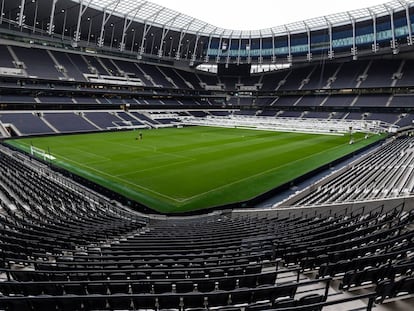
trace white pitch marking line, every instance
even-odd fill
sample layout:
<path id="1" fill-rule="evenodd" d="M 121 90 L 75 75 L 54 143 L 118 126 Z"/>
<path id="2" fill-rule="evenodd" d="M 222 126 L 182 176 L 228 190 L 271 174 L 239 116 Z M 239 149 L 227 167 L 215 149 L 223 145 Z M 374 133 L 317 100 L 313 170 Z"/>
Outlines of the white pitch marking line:
<path id="1" fill-rule="evenodd" d="M 185 202 L 204 195 L 215 191 L 221 189 L 228 187 L 228 186 L 236 184 L 249 179 L 252 178 L 266 174 L 270 172 L 289 165 L 300 161 L 325 152 L 327 151 L 327 149 L 326 149 L 322 151 L 308 156 L 303 158 L 298 159 L 292 162 L 287 163 L 283 165 L 275 167 L 265 171 L 246 177 L 242 179 L 239 179 L 235 181 L 224 185 L 199 194 L 193 196 L 179 201 L 180 202 Z M 342 147 L 342 145 L 338 145 L 338 146 L 328 149 L 328 151 L 331 151 L 336 149 L 340 147 Z"/>
<path id="2" fill-rule="evenodd" d="M 147 191 L 176 202 L 181 202 L 174 198 L 145 187 L 141 185 L 136 184 L 121 178 L 115 176 L 104 172 L 79 162 L 72 160 L 60 155 L 56 154 L 59 157 L 65 159 L 69 162 L 71 162 L 75 163 L 80 166 L 85 167 L 89 169 L 97 172 L 103 175 L 105 175 L 119 180 L 127 184 L 135 186 L 135 187 L 143 189 Z"/>
<path id="3" fill-rule="evenodd" d="M 188 162 L 192 162 L 195 160 L 191 159 L 189 159 L 183 161 L 166 164 L 164 165 L 156 166 L 140 170 L 129 172 L 124 174 L 114 175 L 112 175 L 116 177 L 120 176 L 119 177 L 131 175 L 142 172 L 154 170 L 166 167 L 173 166 L 179 164 L 183 164 Z"/>

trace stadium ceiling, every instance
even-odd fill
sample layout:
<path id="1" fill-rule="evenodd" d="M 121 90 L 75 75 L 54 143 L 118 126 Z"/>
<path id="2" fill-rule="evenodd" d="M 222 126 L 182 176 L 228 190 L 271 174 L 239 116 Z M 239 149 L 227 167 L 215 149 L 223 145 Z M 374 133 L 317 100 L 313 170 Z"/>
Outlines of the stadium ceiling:
<path id="1" fill-rule="evenodd" d="M 392 14 L 393 11 L 409 8 L 414 4 L 414 0 L 395 0 L 367 8 L 348 11 L 314 18 L 264 29 L 254 30 L 236 30 L 220 28 L 190 16 L 148 1 L 142 0 L 70 0 L 73 2 L 105 12 L 105 14 L 112 15 L 142 23 L 167 29 L 202 36 L 209 36 L 243 38 L 254 38 L 267 37 L 291 33 L 302 32 L 353 23 L 360 21 Z"/>

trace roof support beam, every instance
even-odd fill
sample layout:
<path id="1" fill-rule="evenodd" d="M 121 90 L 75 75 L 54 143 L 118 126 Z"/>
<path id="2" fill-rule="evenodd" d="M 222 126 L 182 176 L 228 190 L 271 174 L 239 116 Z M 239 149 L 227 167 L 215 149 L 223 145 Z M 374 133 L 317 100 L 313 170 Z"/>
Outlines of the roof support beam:
<path id="1" fill-rule="evenodd" d="M 180 14 L 178 14 L 164 24 L 165 26 L 163 27 L 161 39 L 160 43 L 160 47 L 158 51 L 158 57 L 160 57 L 160 59 L 163 55 L 163 50 L 166 36 L 170 30 L 170 26 L 172 26 Z"/>
<path id="2" fill-rule="evenodd" d="M 165 8 L 163 8 L 153 13 L 150 17 L 145 20 L 144 25 L 143 34 L 140 47 L 137 58 L 140 59 L 141 59 L 145 51 L 144 44 L 145 46 L 146 37 L 148 33 L 152 26 L 152 23 L 148 24 L 148 21 L 151 17 L 153 22 L 155 22 L 155 21 L 159 15 Z M 153 40 L 152 44 L 153 46 L 154 38 Z M 151 48 L 151 52 L 152 54 L 152 49 L 154 48 Z"/>
<path id="3" fill-rule="evenodd" d="M 122 37 L 120 45 L 120 50 L 121 52 L 125 50 L 127 32 L 131 26 L 134 20 L 138 13 L 141 9 L 147 2 L 145 2 L 141 4 L 141 5 L 134 9 L 135 11 L 134 15 L 130 18 L 129 17 L 129 13 L 125 15 L 124 24 L 123 28 Z"/>
<path id="4" fill-rule="evenodd" d="M 333 43 L 332 23 L 325 17 L 325 20 L 328 27 L 329 42 L 329 46 L 328 57 L 329 59 L 333 59 L 334 58 Z"/>
<path id="5" fill-rule="evenodd" d="M 358 59 L 357 58 L 357 54 L 356 39 L 356 23 L 354 17 L 348 13 L 352 25 L 353 41 L 351 51 L 351 55 L 352 55 L 354 60 Z"/>
<path id="6" fill-rule="evenodd" d="M 194 46 L 192 55 L 190 61 L 190 66 L 193 66 L 196 59 L 196 55 L 198 43 L 200 38 L 200 36 L 201 35 L 197 34 Z"/>
<path id="7" fill-rule="evenodd" d="M 372 16 L 373 32 L 373 39 L 372 50 L 374 53 L 378 52 L 379 48 L 377 41 L 376 16 L 376 14 L 370 10 L 371 18 Z"/>
<path id="8" fill-rule="evenodd" d="M 193 52 L 190 61 L 190 66 L 193 66 L 196 59 L 196 55 L 197 51 L 198 43 L 201 36 L 200 37 L 200 32 L 202 32 L 207 26 L 207 24 L 205 24 L 202 28 L 197 31 L 195 44 L 194 45 Z"/>
<path id="9" fill-rule="evenodd" d="M 36 26 L 38 13 L 38 1 L 36 1 L 35 4 L 35 9 L 33 21 L 33 26 L 32 33 L 35 33 Z"/>
<path id="10" fill-rule="evenodd" d="M 131 51 L 132 53 L 134 48 L 136 37 L 137 32 L 133 29 L 132 30 L 133 34 L 131 46 L 130 52 Z"/>
<path id="11" fill-rule="evenodd" d="M 259 54 L 258 63 L 261 64 L 263 63 L 263 37 L 261 32 L 260 31 L 259 47 Z"/>
<path id="12" fill-rule="evenodd" d="M 181 56 L 180 53 L 181 51 L 182 41 L 184 38 L 186 34 L 186 33 L 184 30 L 180 32 L 180 33 L 177 49 L 175 57 L 176 60 L 179 60 Z"/>
<path id="13" fill-rule="evenodd" d="M 285 27 L 287 35 L 288 51 L 287 60 L 290 64 L 292 61 L 291 40 L 291 35 L 290 31 L 285 24 Z"/>
<path id="14" fill-rule="evenodd" d="M 2 0 L 0 14 L 0 24 L 4 23 L 3 22 L 4 8 L 4 4 L 5 0 Z"/>
<path id="15" fill-rule="evenodd" d="M 162 29 L 162 33 L 161 38 L 160 47 L 158 51 L 158 57 L 160 57 L 161 58 L 164 53 L 164 49 L 165 39 L 170 31 L 170 28 L 174 23 L 178 16 L 180 16 L 180 13 L 172 18 L 164 24 L 164 28 Z"/>
<path id="16" fill-rule="evenodd" d="M 411 24 L 409 8 L 409 6 L 407 3 L 405 6 L 406 18 L 407 22 L 408 34 L 407 41 L 408 45 L 413 45 L 412 29 Z"/>
<path id="17" fill-rule="evenodd" d="M 220 62 L 220 58 L 222 53 L 222 48 L 223 32 L 220 36 L 219 40 L 219 44 L 217 53 L 216 58 L 216 63 L 219 63 Z"/>
<path id="18" fill-rule="evenodd" d="M 216 33 L 217 29 L 217 27 L 209 34 L 209 38 L 208 42 L 206 55 L 204 61 L 204 62 L 208 63 L 209 61 L 209 52 L 211 48 L 212 38 L 213 40 L 213 34 Z"/>
<path id="19" fill-rule="evenodd" d="M 186 24 L 182 30 L 181 30 L 179 39 L 177 49 L 175 56 L 175 59 L 178 60 L 180 59 L 181 55 L 180 56 L 181 52 L 182 41 L 187 33 L 187 32 L 189 28 L 193 23 L 196 19 L 194 17 L 190 22 Z M 184 29 L 185 27 L 185 31 Z"/>
<path id="20" fill-rule="evenodd" d="M 233 30 L 230 35 L 228 44 L 227 53 L 226 60 L 226 64 L 227 66 L 230 62 L 231 56 L 230 54 L 231 50 L 231 46 L 232 42 Z"/>
<path id="21" fill-rule="evenodd" d="M 108 5 L 109 6 L 116 4 L 108 14 L 106 7 L 103 13 L 103 17 L 101 27 L 100 36 L 98 41 L 98 45 L 99 47 L 103 47 L 104 43 L 104 39 L 105 27 L 107 23 L 118 6 L 120 2 L 120 0 L 117 0 Z"/>
<path id="22" fill-rule="evenodd" d="M 395 37 L 395 33 L 394 16 L 393 17 L 394 12 L 393 9 L 389 8 L 388 6 L 384 5 L 386 8 L 388 12 L 390 17 L 391 29 L 392 38 L 390 42 L 390 46 L 394 55 L 399 53 L 398 44 Z"/>
<path id="23" fill-rule="evenodd" d="M 143 34 L 139 51 L 138 56 L 139 60 L 141 58 L 145 51 L 144 44 L 145 46 L 146 37 L 148 33 L 152 26 L 153 25 L 149 24 L 145 23 L 144 25 Z"/>
<path id="24" fill-rule="evenodd" d="M 24 14 L 25 4 L 25 0 L 21 0 L 19 16 L 18 23 L 19 27 L 22 27 L 24 22 Z"/>
<path id="25" fill-rule="evenodd" d="M 67 16 L 67 10 L 64 11 L 64 16 L 61 35 L 62 41 L 64 38 L 66 30 Z"/>
<path id="26" fill-rule="evenodd" d="M 125 16 L 123 29 L 122 36 L 119 49 L 120 49 L 121 52 L 125 50 L 125 41 L 126 39 L 127 31 L 131 25 L 133 21 L 132 19 L 130 20 L 126 17 Z"/>
<path id="27" fill-rule="evenodd" d="M 160 40 L 160 47 L 158 51 L 158 56 L 160 59 L 163 55 L 163 49 L 166 36 L 168 34 L 169 30 L 169 28 L 168 27 L 164 27 L 162 31 L 162 34 Z"/>
<path id="28" fill-rule="evenodd" d="M 89 22 L 88 35 L 87 43 L 89 46 L 91 37 L 92 29 L 92 18 L 88 18 Z"/>
<path id="29" fill-rule="evenodd" d="M 310 61 L 312 60 L 311 43 L 311 32 L 309 26 L 304 22 L 305 27 L 307 34 L 307 41 L 308 49 L 307 56 L 307 60 Z"/>
<path id="30" fill-rule="evenodd" d="M 76 47 L 78 43 L 80 40 L 81 32 L 80 34 L 80 29 L 82 17 L 88 8 L 92 0 L 89 0 L 87 4 L 84 4 L 84 0 L 80 0 L 78 18 L 77 23 L 77 27 L 74 36 L 74 46 Z"/>
<path id="31" fill-rule="evenodd" d="M 251 33 L 250 31 L 249 40 L 249 47 L 247 60 L 248 64 L 250 64 L 252 59 L 251 54 L 252 46 L 252 42 Z"/>
<path id="32" fill-rule="evenodd" d="M 52 5 L 50 17 L 49 21 L 48 30 L 48 34 L 51 35 L 53 34 L 54 30 L 54 18 L 56 6 L 56 4 L 58 0 L 53 0 Z"/>
<path id="33" fill-rule="evenodd" d="M 272 51 L 271 62 L 274 63 L 276 62 L 276 55 L 275 40 L 275 35 L 272 29 L 271 28 L 272 36 Z"/>
<path id="34" fill-rule="evenodd" d="M 211 34 L 209 37 L 209 39 L 207 47 L 207 52 L 204 60 L 207 64 L 209 61 L 209 52 L 211 48 L 211 46 L 212 38 L 213 38 Z"/>
<path id="35" fill-rule="evenodd" d="M 238 43 L 238 52 L 237 61 L 237 65 L 239 65 L 241 60 L 241 48 L 242 42 L 241 35 L 240 35 Z"/>
<path id="36" fill-rule="evenodd" d="M 110 47 L 112 50 L 113 46 L 114 39 L 115 33 L 115 25 L 113 25 L 111 26 L 112 30 L 111 35 Z M 115 40 L 116 42 L 116 39 Z"/>

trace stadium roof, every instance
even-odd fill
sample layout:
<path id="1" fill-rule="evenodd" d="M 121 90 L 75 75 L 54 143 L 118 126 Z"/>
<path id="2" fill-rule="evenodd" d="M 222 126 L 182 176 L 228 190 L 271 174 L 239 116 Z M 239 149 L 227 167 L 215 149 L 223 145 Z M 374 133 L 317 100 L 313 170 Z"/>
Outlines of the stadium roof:
<path id="1" fill-rule="evenodd" d="M 282 34 L 300 32 L 325 28 L 329 25 L 334 26 L 348 24 L 354 21 L 366 20 L 376 16 L 376 17 L 388 15 L 397 10 L 401 10 L 414 4 L 414 0 L 395 0 L 367 8 L 354 10 L 323 16 L 264 29 L 254 30 L 236 30 L 221 28 L 190 16 L 146 0 L 72 0 L 73 2 L 80 3 L 117 16 L 126 17 L 135 21 L 149 24 L 163 28 L 166 28 L 177 31 L 209 36 L 240 37 L 246 38 L 251 37 L 267 37 Z"/>

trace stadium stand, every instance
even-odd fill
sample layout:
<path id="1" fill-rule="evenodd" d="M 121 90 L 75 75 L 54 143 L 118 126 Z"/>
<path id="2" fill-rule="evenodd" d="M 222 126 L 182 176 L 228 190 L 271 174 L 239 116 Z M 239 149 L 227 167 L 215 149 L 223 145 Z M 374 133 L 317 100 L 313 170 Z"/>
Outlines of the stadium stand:
<path id="1" fill-rule="evenodd" d="M 46 124 L 41 118 L 40 116 L 33 113 L 26 113 L 9 113 L 0 115 L 0 119 L 2 123 L 11 123 L 22 135 L 29 134 L 49 134 L 54 133 L 53 129 Z"/>
<path id="2" fill-rule="evenodd" d="M 387 103 L 389 98 L 388 96 L 382 96 L 384 95 L 377 96 L 379 95 L 373 96 L 368 95 L 361 97 L 360 95 L 354 103 L 353 106 L 371 106 L 382 107 L 386 106 Z"/>
<path id="3" fill-rule="evenodd" d="M 399 86 L 409 86 L 413 84 L 414 78 L 411 71 L 407 68 L 412 68 L 413 62 L 412 60 L 408 59 L 407 60 L 403 60 L 403 66 L 401 69 L 401 75 L 397 77 L 400 78 L 396 81 L 396 85 Z"/>
<path id="4" fill-rule="evenodd" d="M 303 198 L 291 203 L 293 205 L 312 205 L 371 200 L 376 199 L 383 199 L 403 195 L 408 195 L 414 191 L 412 163 L 412 148 L 414 142 L 412 138 L 398 138 L 382 146 L 359 162 L 351 164 L 340 172 L 338 175 L 319 185 L 313 186 L 314 190 L 306 194 Z"/>
<path id="5" fill-rule="evenodd" d="M 55 67 L 55 64 L 46 50 L 36 49 L 31 49 L 19 47 L 10 47 L 10 50 L 14 52 L 14 55 L 16 55 L 16 59 L 24 64 L 24 68 L 29 76 L 36 78 L 52 79 L 57 80 L 62 77 Z"/>
<path id="6" fill-rule="evenodd" d="M 356 98 L 355 96 L 351 95 L 341 95 L 337 96 L 330 96 L 324 101 L 323 105 L 326 106 L 340 107 L 341 106 L 349 106 L 353 103 Z"/>
<path id="7" fill-rule="evenodd" d="M 151 78 L 152 83 L 156 86 L 168 88 L 171 88 L 176 87 L 170 80 L 169 82 L 167 78 L 163 73 L 163 72 L 158 69 L 158 67 L 145 64 L 139 64 L 139 67 L 142 72 L 146 75 Z"/>
<path id="8" fill-rule="evenodd" d="M 365 71 L 366 76 L 358 87 L 382 87 L 391 86 L 393 79 L 392 81 L 393 74 L 398 74 L 399 69 L 401 65 L 401 61 L 397 60 L 375 60 L 369 64 L 369 69 Z"/>
<path id="9" fill-rule="evenodd" d="M 122 121 L 118 116 L 105 112 L 86 112 L 84 116 L 87 120 L 91 122 L 98 127 L 102 129 L 113 128 L 117 123 Z"/>
<path id="10" fill-rule="evenodd" d="M 365 10 L 336 15 L 285 26 L 283 30 L 265 29 L 255 33 L 241 31 L 239 40 L 223 29 L 209 30 L 209 24 L 145 1 L 137 1 L 135 10 L 127 0 L 105 1 L 26 1 L 4 0 L 0 14 L 0 139 L 92 132 L 201 125 L 351 135 L 357 126 L 369 135 L 389 130 L 389 137 L 382 143 L 338 163 L 329 163 L 320 172 L 303 175 L 304 185 L 288 183 L 287 189 L 266 201 L 240 202 L 188 216 L 159 215 L 145 207 L 134 209 L 111 191 L 53 166 L 44 150 L 42 160 L 0 143 L 0 311 L 145 310 L 307 311 L 312 310 L 408 310 L 413 308 L 413 208 L 414 180 L 413 95 L 412 24 L 414 8 L 412 1 L 394 1 Z M 199 70 L 197 65 L 203 64 L 233 68 L 239 65 L 282 65 L 278 70 L 226 76 Z M 141 10 L 151 12 L 153 20 L 138 17 Z M 186 25 L 174 25 L 183 19 Z"/>
<path id="11" fill-rule="evenodd" d="M 370 211 L 359 210 L 352 213 L 319 215 L 315 212 L 299 217 L 247 215 L 223 215 L 198 217 L 190 219 L 150 219 L 146 216 L 114 206 L 84 189 L 68 184 L 58 176 L 22 157 L 16 159 L 9 151 L 2 148 L 0 155 L 2 208 L 1 221 L 3 251 L 1 272 L 7 277 L 0 285 L 1 292 L 0 303 L 2 307 L 40 310 L 45 306 L 62 309 L 78 308 L 93 309 L 173 308 L 241 306 L 258 309 L 258 301 L 263 308 L 277 308 L 288 298 L 291 306 L 301 306 L 307 303 L 322 305 L 344 302 L 346 297 L 330 291 L 331 277 L 343 274 L 342 290 L 358 285 L 356 280 L 378 284 L 377 291 L 362 297 L 371 301 L 375 298 L 380 302 L 397 295 L 412 293 L 409 287 L 392 283 L 395 290 L 390 292 L 381 280 L 387 275 L 393 283 L 395 275 L 407 273 L 410 261 L 400 259 L 411 250 L 407 244 L 390 248 L 413 234 L 408 228 L 413 220 L 413 214 L 398 206 L 387 211 L 377 208 Z M 313 280 L 300 279 L 300 271 L 309 269 L 318 270 L 317 278 Z M 369 266 L 384 267 L 367 275 Z M 363 270 L 366 276 L 359 276 Z"/>
<path id="12" fill-rule="evenodd" d="M 334 80 L 331 84 L 331 88 L 341 89 L 342 88 L 352 88 L 357 87 L 357 80 L 364 78 L 364 73 L 369 62 L 365 61 L 358 61 L 349 63 L 345 66 L 342 64 Z"/>
<path id="13" fill-rule="evenodd" d="M 46 121 L 60 132 L 74 132 L 89 131 L 93 131 L 98 129 L 97 127 L 90 123 L 80 115 L 73 113 L 63 113 L 57 112 L 59 113 L 45 113 L 43 116 Z"/>

